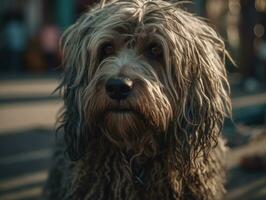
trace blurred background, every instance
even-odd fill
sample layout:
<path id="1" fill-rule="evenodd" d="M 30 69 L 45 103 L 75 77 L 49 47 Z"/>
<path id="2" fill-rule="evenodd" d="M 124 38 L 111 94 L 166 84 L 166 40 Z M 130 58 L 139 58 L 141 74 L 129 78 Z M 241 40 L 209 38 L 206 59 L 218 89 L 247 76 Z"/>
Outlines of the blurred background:
<path id="1" fill-rule="evenodd" d="M 46 178 L 55 138 L 55 127 L 56 115 L 62 103 L 57 93 L 51 93 L 57 86 L 61 71 L 60 66 L 60 53 L 58 49 L 58 41 L 62 32 L 82 14 L 91 5 L 97 1 L 91 0 L 0 0 L 0 135 L 0 200 L 36 200 L 40 198 L 41 188 Z M 227 158 L 228 171 L 228 182 L 226 186 L 229 191 L 225 199 L 230 200 L 242 199 L 247 200 L 266 200 L 266 32 L 266 0 L 194 0 L 192 4 L 187 7 L 206 19 L 220 34 L 224 38 L 227 48 L 238 66 L 236 68 L 228 61 L 227 68 L 232 89 L 233 115 L 233 121 L 226 121 L 223 135 L 227 138 L 231 151 Z"/>

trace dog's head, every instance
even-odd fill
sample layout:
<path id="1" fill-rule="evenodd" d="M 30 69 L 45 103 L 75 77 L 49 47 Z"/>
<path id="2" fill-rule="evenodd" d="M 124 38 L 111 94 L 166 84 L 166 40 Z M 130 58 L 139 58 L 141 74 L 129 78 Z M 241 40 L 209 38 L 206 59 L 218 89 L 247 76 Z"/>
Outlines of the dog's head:
<path id="1" fill-rule="evenodd" d="M 65 137 L 70 157 L 75 160 L 80 157 L 91 138 L 106 137 L 113 143 L 122 148 L 131 149 L 139 153 L 155 153 L 160 145 L 172 151 L 177 151 L 181 154 L 191 156 L 191 152 L 196 152 L 211 146 L 215 143 L 220 132 L 224 117 L 230 113 L 230 102 L 228 96 L 229 89 L 224 64 L 225 49 L 224 44 L 212 28 L 194 16 L 178 8 L 181 3 L 171 3 L 160 0 L 115 0 L 105 4 L 97 5 L 88 12 L 82 15 L 78 21 L 66 30 L 62 38 L 61 44 L 65 74 L 60 87 L 64 92 L 65 109 L 62 115 L 62 125 L 65 130 Z"/>

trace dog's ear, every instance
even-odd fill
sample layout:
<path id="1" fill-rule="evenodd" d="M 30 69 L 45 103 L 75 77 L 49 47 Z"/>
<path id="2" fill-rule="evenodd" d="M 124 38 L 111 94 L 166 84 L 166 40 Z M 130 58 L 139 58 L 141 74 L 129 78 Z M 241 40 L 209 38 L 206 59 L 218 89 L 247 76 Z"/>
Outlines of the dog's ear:
<path id="1" fill-rule="evenodd" d="M 225 58 L 226 54 L 225 46 L 222 40 L 217 36 L 216 32 L 205 23 L 194 17 L 188 14 L 185 19 L 187 23 L 174 25 L 179 28 L 176 32 L 176 42 L 178 42 L 175 47 L 173 45 L 172 68 L 174 71 L 171 76 L 176 84 L 174 94 L 176 94 L 176 105 L 175 118 L 172 125 L 171 131 L 168 135 L 170 144 L 172 144 L 172 152 L 176 153 L 172 156 L 183 160 L 176 161 L 185 167 L 184 163 L 190 162 L 196 159 L 198 155 L 202 156 L 207 155 L 210 150 L 216 145 L 223 125 L 224 117 L 231 117 L 231 104 L 229 96 L 229 86 L 225 66 Z"/>
<path id="2" fill-rule="evenodd" d="M 89 16 L 82 16 L 78 21 L 67 29 L 63 34 L 60 42 L 60 46 L 62 54 L 62 66 L 64 71 L 63 77 L 61 83 L 58 88 L 63 97 L 64 101 L 64 107 L 60 116 L 59 121 L 61 125 L 59 128 L 64 128 L 64 137 L 66 145 L 66 150 L 69 156 L 73 160 L 77 160 L 81 158 L 83 154 L 85 149 L 85 145 L 87 141 L 89 136 L 88 131 L 89 133 L 88 127 L 86 127 L 84 112 L 84 103 L 82 103 L 82 96 L 86 87 L 88 84 L 88 78 L 86 75 L 88 71 L 89 55 L 86 46 L 90 36 L 89 37 L 90 27 Z M 82 26 L 81 24 L 86 22 L 84 21 L 87 20 L 87 24 Z"/>

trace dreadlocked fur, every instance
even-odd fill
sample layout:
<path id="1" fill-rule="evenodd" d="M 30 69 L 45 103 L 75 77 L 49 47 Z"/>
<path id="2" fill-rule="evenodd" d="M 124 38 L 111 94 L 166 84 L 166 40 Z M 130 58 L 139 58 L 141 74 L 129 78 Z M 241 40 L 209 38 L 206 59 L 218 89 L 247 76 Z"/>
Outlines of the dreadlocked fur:
<path id="1" fill-rule="evenodd" d="M 69 27 L 62 36 L 61 45 L 65 72 L 59 88 L 62 92 L 64 100 L 64 108 L 60 117 L 60 126 L 64 131 L 64 142 L 60 143 L 55 154 L 55 162 L 50 174 L 45 194 L 48 199 L 61 199 L 134 200 L 156 199 L 173 200 L 181 199 L 210 200 L 221 199 L 224 192 L 224 144 L 220 136 L 224 118 L 230 117 L 231 107 L 229 96 L 229 88 L 224 63 L 227 54 L 223 42 L 212 28 L 196 17 L 180 8 L 181 2 L 168 2 L 160 0 L 114 0 L 100 3 L 81 16 L 76 23 Z M 115 76 L 129 77 L 135 84 L 129 97 L 119 102 L 109 99 L 105 89 L 106 80 Z M 105 46 L 111 45 L 111 54 L 106 55 Z"/>

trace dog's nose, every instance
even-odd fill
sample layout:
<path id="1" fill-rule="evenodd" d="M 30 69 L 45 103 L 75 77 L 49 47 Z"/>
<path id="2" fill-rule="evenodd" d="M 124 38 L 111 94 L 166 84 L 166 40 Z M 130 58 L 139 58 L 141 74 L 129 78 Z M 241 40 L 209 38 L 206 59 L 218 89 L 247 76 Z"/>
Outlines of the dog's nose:
<path id="1" fill-rule="evenodd" d="M 115 100 L 117 100 L 119 101 L 127 98 L 131 92 L 133 87 L 133 82 L 131 79 L 122 77 L 118 77 L 114 78 L 110 78 L 106 83 L 106 91 L 109 97 Z"/>

